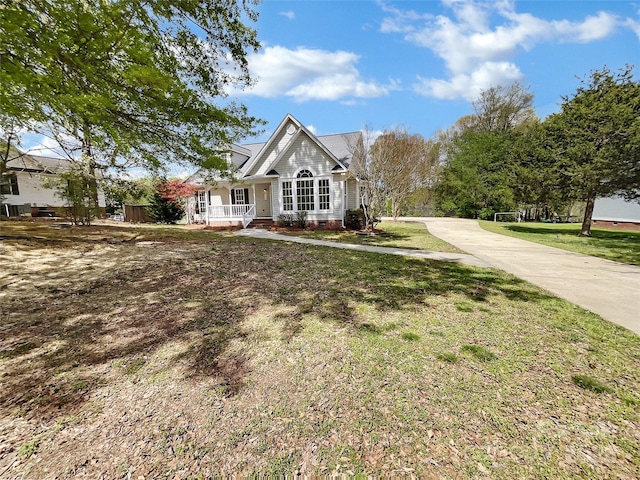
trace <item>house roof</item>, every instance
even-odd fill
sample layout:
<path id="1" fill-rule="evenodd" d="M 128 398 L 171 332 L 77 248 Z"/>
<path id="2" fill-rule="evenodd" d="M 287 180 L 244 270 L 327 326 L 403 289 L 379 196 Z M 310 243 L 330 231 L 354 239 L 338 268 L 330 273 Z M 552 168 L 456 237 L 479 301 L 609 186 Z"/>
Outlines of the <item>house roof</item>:
<path id="1" fill-rule="evenodd" d="M 26 154 L 22 154 L 21 156 L 8 160 L 6 165 L 8 170 L 17 171 L 21 171 L 37 173 L 46 173 L 53 174 L 60 173 L 69 169 L 71 162 L 66 159 Z"/>
<path id="2" fill-rule="evenodd" d="M 317 136 L 309 130 L 291 114 L 287 114 L 267 142 L 259 142 L 240 145 L 232 145 L 231 150 L 238 153 L 248 154 L 248 158 L 241 165 L 235 164 L 240 168 L 241 178 L 253 178 L 274 176 L 279 174 L 273 168 L 278 159 L 277 158 L 267 166 L 268 173 L 261 175 L 248 175 L 260 159 L 270 143 L 274 141 L 279 131 L 283 129 L 288 122 L 292 122 L 298 125 L 300 129 L 321 147 L 337 164 L 332 171 L 337 172 L 349 169 L 352 157 L 352 146 L 362 134 L 358 132 L 354 132 Z M 200 170 L 188 178 L 184 183 L 198 184 L 203 182 L 206 174 Z"/>
<path id="3" fill-rule="evenodd" d="M 259 143 L 245 144 L 242 146 L 250 152 L 250 158 L 255 158 L 255 157 L 262 149 L 266 143 L 267 142 L 261 142 Z"/>
<path id="4" fill-rule="evenodd" d="M 338 160 L 348 168 L 351 162 L 352 155 L 351 150 L 351 145 L 355 143 L 362 133 L 358 132 L 352 132 L 350 133 L 339 134 L 320 136 L 316 137 Z"/>
<path id="5" fill-rule="evenodd" d="M 287 114 L 266 143 L 258 144 L 254 144 L 258 153 L 247 162 L 243 168 L 243 170 L 247 175 L 263 157 L 264 152 L 268 150 L 269 145 L 276 141 L 279 134 L 287 125 L 292 123 L 298 127 L 298 131 L 295 132 L 294 138 L 296 138 L 303 132 L 322 149 L 331 158 L 344 170 L 348 169 L 348 164 L 351 158 L 350 149 L 351 136 L 356 135 L 360 133 L 342 134 L 337 134 L 318 137 L 313 133 L 291 114 Z M 268 170 L 274 167 L 278 160 L 277 156 L 267 167 Z M 260 144 L 260 150 L 256 147 Z M 345 164 L 342 160 L 345 160 Z M 281 154 L 285 151 L 284 149 Z"/>

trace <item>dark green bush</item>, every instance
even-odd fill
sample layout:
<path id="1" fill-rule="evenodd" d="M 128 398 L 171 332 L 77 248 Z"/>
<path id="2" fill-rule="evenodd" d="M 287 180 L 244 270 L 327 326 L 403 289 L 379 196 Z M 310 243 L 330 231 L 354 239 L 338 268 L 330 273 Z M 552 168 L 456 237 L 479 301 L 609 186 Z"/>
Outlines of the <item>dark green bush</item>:
<path id="1" fill-rule="evenodd" d="M 146 210 L 149 215 L 154 221 L 159 223 L 174 224 L 184 216 L 184 208 L 180 202 L 171 200 L 167 198 L 158 192 L 154 192 L 150 199 L 150 204 L 146 206 Z"/>
<path id="2" fill-rule="evenodd" d="M 364 210 L 360 209 L 350 209 L 345 212 L 345 224 L 346 228 L 354 230 L 360 230 L 364 229 L 365 225 L 365 221 Z"/>
<path id="3" fill-rule="evenodd" d="M 293 226 L 295 222 L 295 218 L 293 214 L 280 214 L 277 219 L 277 222 L 278 226 L 283 227 L 291 227 Z"/>
<path id="4" fill-rule="evenodd" d="M 306 228 L 307 222 L 307 218 L 308 212 L 306 211 L 299 211 L 296 213 L 295 224 L 296 226 L 303 229 Z"/>

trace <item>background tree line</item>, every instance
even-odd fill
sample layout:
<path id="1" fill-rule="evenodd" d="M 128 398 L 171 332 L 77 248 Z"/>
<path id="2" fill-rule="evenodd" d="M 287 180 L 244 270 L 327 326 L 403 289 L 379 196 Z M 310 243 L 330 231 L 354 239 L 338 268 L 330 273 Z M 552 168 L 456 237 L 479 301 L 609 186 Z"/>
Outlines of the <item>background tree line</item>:
<path id="1" fill-rule="evenodd" d="M 426 140 L 403 129 L 388 130 L 376 137 L 366 128 L 361 144 L 352 148 L 356 162 L 355 175 L 361 180 L 363 204 L 367 220 L 386 214 L 395 217 L 402 214 L 434 214 L 451 214 L 463 217 L 489 219 L 497 212 L 525 211 L 529 219 L 547 219 L 556 214 L 568 214 L 577 202 L 585 206 L 581 235 L 589 235 L 595 198 L 619 195 L 627 199 L 640 199 L 640 83 L 633 78 L 633 67 L 628 67 L 612 73 L 607 67 L 592 72 L 571 97 L 563 97 L 560 111 L 540 121 L 532 106 L 534 96 L 529 89 L 518 84 L 494 87 L 482 92 L 473 105 L 474 113 L 461 118 L 451 127 Z"/>

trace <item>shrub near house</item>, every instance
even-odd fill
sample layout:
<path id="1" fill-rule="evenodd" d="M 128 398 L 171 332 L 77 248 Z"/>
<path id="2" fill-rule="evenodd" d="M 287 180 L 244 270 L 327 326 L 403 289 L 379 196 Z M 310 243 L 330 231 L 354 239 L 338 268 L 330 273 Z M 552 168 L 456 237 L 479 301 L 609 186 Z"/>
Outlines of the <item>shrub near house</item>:
<path id="1" fill-rule="evenodd" d="M 156 185 L 155 191 L 150 199 L 150 203 L 146 208 L 148 214 L 155 222 L 173 224 L 182 219 L 185 213 L 185 208 L 186 198 L 191 197 L 195 191 L 194 187 L 179 180 L 165 181 L 160 180 Z"/>

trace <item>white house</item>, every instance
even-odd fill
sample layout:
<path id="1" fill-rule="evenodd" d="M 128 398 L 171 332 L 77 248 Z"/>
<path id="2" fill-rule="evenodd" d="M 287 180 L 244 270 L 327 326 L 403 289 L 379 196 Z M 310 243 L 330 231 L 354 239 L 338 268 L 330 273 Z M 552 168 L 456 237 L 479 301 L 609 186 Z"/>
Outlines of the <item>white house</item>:
<path id="1" fill-rule="evenodd" d="M 277 221 L 280 215 L 295 215 L 299 212 L 307 212 L 307 223 L 323 226 L 344 225 L 344 217 L 346 209 L 357 208 L 360 202 L 360 193 L 357 181 L 350 171 L 352 146 L 360 139 L 360 132 L 322 136 L 316 136 L 291 115 L 287 115 L 266 142 L 238 146 L 232 144 L 228 159 L 237 168 L 236 181 L 221 179 L 207 179 L 202 171 L 198 171 L 184 182 L 196 186 L 196 193 L 190 204 L 193 220 L 211 225 L 241 225 L 245 227 L 255 219 Z"/>
<path id="2" fill-rule="evenodd" d="M 15 158 L 8 160 L 6 170 L 0 183 L 0 192 L 2 196 L 2 214 L 9 216 L 17 216 L 23 214 L 30 214 L 34 216 L 54 216 L 57 209 L 64 206 L 64 202 L 56 193 L 55 189 L 50 187 L 59 179 L 59 174 L 69 168 L 71 164 L 69 160 L 42 156 L 23 154 L 17 154 Z M 105 200 L 103 192 L 99 192 L 99 207 L 105 207 Z"/>

